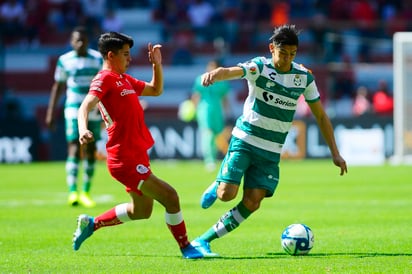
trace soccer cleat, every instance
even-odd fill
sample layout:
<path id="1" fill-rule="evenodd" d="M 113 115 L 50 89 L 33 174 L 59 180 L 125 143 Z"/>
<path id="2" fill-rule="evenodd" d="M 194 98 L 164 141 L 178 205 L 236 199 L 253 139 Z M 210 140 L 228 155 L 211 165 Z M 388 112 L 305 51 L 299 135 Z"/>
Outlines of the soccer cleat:
<path id="1" fill-rule="evenodd" d="M 91 208 L 96 206 L 95 200 L 94 202 L 87 192 L 82 192 L 79 196 L 79 203 L 83 206 L 87 208 Z"/>
<path id="2" fill-rule="evenodd" d="M 208 258 L 215 257 L 219 257 L 219 254 L 212 252 L 210 248 L 210 243 L 200 238 L 197 238 L 191 242 L 191 245 L 197 250 L 202 253 L 204 257 Z"/>
<path id="3" fill-rule="evenodd" d="M 195 248 L 190 244 L 184 248 L 181 248 L 181 251 L 183 255 L 183 258 L 190 259 L 197 259 L 202 258 L 204 257 L 202 253 Z"/>
<path id="4" fill-rule="evenodd" d="M 76 251 L 80 248 L 81 244 L 89 237 L 93 234 L 94 230 L 94 218 L 89 216 L 85 214 L 81 214 L 77 219 L 77 226 L 73 239 L 73 249 Z"/>
<path id="5" fill-rule="evenodd" d="M 200 203 L 202 208 L 206 209 L 210 207 L 216 201 L 217 197 L 217 190 L 218 184 L 215 180 L 204 192 L 202 195 Z"/>
<path id="6" fill-rule="evenodd" d="M 74 191 L 73 191 L 69 193 L 68 200 L 68 204 L 72 206 L 77 206 L 79 202 L 78 200 L 79 196 L 78 198 L 78 193 Z"/>

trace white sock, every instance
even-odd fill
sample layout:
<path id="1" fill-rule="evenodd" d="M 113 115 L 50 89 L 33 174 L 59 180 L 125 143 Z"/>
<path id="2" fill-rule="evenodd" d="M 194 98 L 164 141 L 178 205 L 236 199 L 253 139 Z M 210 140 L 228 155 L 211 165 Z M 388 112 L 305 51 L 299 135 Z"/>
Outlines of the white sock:
<path id="1" fill-rule="evenodd" d="M 115 209 L 116 215 L 119 220 L 124 223 L 125 222 L 133 220 L 129 217 L 128 213 L 128 203 L 124 203 L 116 206 Z"/>

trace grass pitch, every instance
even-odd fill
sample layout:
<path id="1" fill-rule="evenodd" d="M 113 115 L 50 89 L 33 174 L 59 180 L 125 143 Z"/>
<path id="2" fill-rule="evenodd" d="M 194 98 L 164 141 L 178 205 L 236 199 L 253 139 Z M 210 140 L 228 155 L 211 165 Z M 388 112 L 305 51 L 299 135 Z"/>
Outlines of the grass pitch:
<path id="1" fill-rule="evenodd" d="M 99 163 L 91 193 L 99 205 L 95 208 L 69 207 L 66 203 L 66 193 L 64 162 L 10 165 L 0 164 L 0 273 L 412 273 L 412 187 L 411 166 L 350 167 L 347 176 L 339 176 L 339 170 L 329 161 L 283 161 L 281 165 L 281 180 L 274 197 L 264 200 L 260 209 L 231 234 L 212 242 L 212 250 L 223 256 L 216 259 L 188 260 L 182 259 L 180 252 L 165 224 L 163 207 L 156 204 L 151 218 L 114 227 L 102 228 L 86 241 L 77 253 L 72 250 L 71 241 L 77 215 L 84 213 L 97 215 L 129 199 L 122 186 L 110 177 L 104 163 Z M 226 203 L 218 202 L 206 211 L 199 207 L 199 197 L 216 175 L 207 173 L 199 161 L 152 161 L 152 169 L 156 175 L 172 184 L 178 190 L 190 239 L 196 237 L 214 224 L 219 217 L 238 202 L 241 195 L 234 201 Z M 287 255 L 280 246 L 280 234 L 287 225 L 297 222 L 307 224 L 314 232 L 316 244 L 308 256 L 296 257 Z"/>

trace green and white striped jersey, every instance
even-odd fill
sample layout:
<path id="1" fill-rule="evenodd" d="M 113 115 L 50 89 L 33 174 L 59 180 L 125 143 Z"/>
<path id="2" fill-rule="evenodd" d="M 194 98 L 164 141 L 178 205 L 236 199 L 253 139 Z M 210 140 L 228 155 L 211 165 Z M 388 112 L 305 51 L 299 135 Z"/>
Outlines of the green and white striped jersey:
<path id="1" fill-rule="evenodd" d="M 88 92 L 91 81 L 97 73 L 101 70 L 103 62 L 101 55 L 98 51 L 92 49 L 88 49 L 88 53 L 86 57 L 80 56 L 73 50 L 60 56 L 57 62 L 54 77 L 55 81 L 60 82 L 65 82 L 67 86 L 65 104 L 65 119 L 77 119 L 77 111 Z"/>
<path id="2" fill-rule="evenodd" d="M 298 99 L 302 94 L 307 102 L 314 102 L 321 99 L 313 76 L 309 70 L 292 61 L 292 69 L 285 73 L 277 71 L 274 67 L 271 59 L 263 57 L 256 57 L 249 62 L 237 64 L 243 68 L 244 74 L 242 78 L 246 79 L 248 84 L 248 96 L 244 103 L 243 110 L 243 114 L 238 118 L 232 134 L 236 137 L 253 146 L 263 150 L 270 154 L 274 153 L 273 157 L 279 158 L 289 130 L 292 124 L 293 119 L 297 106 Z"/>

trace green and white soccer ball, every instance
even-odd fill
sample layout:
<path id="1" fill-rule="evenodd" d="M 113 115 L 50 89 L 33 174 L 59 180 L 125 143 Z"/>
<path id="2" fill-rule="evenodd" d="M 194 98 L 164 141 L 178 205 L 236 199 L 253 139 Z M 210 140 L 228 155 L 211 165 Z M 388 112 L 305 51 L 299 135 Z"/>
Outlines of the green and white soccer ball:
<path id="1" fill-rule="evenodd" d="M 180 103 L 178 107 L 178 112 L 177 114 L 179 119 L 185 122 L 190 122 L 194 120 L 196 116 L 196 107 L 192 100 L 188 99 Z"/>
<path id="2" fill-rule="evenodd" d="M 307 225 L 303 224 L 291 224 L 284 230 L 281 236 L 281 243 L 283 250 L 287 253 L 291 255 L 304 255 L 308 254 L 313 247 L 314 243 L 314 235 L 311 229 Z"/>

